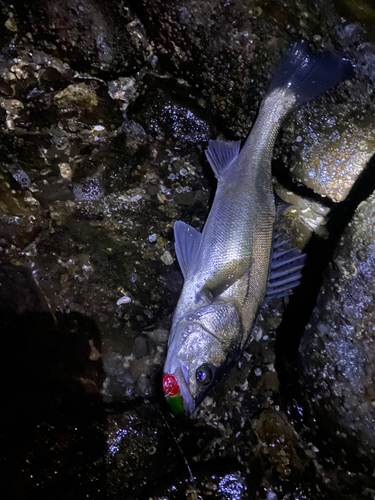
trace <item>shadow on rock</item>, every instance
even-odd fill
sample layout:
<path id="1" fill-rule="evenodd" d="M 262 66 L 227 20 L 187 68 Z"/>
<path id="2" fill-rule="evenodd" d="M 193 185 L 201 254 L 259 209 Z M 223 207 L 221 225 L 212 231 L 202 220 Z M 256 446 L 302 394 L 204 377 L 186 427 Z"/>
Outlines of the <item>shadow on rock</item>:
<path id="1" fill-rule="evenodd" d="M 13 310 L 4 310 L 3 302 L 0 313 L 3 342 L 2 376 L 3 384 L 3 403 L 1 433 L 3 456 L 2 471 L 4 475 L 5 497 L 14 499 L 41 498 L 104 498 L 106 439 L 103 431 L 106 423 L 101 397 L 102 371 L 99 349 L 100 343 L 98 332 L 93 321 L 77 313 L 52 315 L 46 312 L 29 312 L 19 315 Z"/>

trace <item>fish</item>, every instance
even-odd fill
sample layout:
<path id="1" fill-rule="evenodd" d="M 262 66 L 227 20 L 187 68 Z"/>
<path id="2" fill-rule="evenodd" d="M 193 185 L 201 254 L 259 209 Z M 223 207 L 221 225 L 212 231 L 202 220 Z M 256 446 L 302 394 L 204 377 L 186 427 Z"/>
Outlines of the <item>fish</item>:
<path id="1" fill-rule="evenodd" d="M 351 76 L 352 64 L 340 55 L 329 51 L 314 53 L 303 40 L 293 44 L 282 59 L 261 104 L 257 118 L 249 135 L 241 150 L 241 141 L 228 142 L 210 139 L 206 156 L 217 179 L 217 186 L 213 203 L 202 233 L 182 221 L 175 221 L 174 228 L 176 256 L 184 277 L 184 284 L 173 316 L 164 368 L 163 391 L 174 413 L 190 416 L 220 379 L 238 360 L 248 342 L 260 309 L 267 300 L 286 295 L 300 283 L 305 255 L 290 246 L 276 231 L 277 210 L 271 170 L 271 163 L 275 141 L 284 119 L 296 107 L 316 97 Z"/>

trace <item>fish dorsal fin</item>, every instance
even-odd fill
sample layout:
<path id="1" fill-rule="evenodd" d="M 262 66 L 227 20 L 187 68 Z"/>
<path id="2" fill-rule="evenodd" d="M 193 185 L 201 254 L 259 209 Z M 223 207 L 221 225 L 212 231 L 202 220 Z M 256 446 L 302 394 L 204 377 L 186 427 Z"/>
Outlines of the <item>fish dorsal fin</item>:
<path id="1" fill-rule="evenodd" d="M 270 265 L 270 269 L 267 292 L 265 298 L 267 301 L 273 298 L 286 296 L 290 293 L 291 289 L 299 285 L 302 275 L 302 271 L 306 257 L 306 255 L 290 245 L 288 241 L 281 239 L 283 238 L 278 233 L 274 237 L 274 241 Z"/>
<path id="2" fill-rule="evenodd" d="M 237 157 L 239 153 L 240 149 L 241 141 L 224 142 L 219 140 L 210 140 L 208 148 L 205 153 L 207 158 L 214 173 L 218 180 L 224 173 L 228 167 Z"/>
<path id="3" fill-rule="evenodd" d="M 196 263 L 201 240 L 201 233 L 182 221 L 176 221 L 174 225 L 175 244 L 175 248 L 177 259 L 185 279 L 190 269 Z"/>

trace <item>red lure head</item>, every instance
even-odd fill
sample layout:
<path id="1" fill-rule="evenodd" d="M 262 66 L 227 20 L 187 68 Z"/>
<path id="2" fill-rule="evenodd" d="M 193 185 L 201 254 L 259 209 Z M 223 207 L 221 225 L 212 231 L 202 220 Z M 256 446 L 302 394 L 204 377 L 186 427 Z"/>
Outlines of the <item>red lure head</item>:
<path id="1" fill-rule="evenodd" d="M 168 374 L 163 377 L 163 388 L 165 395 L 165 396 L 170 397 L 177 395 L 179 391 L 179 386 L 177 381 L 174 375 L 170 374 Z"/>

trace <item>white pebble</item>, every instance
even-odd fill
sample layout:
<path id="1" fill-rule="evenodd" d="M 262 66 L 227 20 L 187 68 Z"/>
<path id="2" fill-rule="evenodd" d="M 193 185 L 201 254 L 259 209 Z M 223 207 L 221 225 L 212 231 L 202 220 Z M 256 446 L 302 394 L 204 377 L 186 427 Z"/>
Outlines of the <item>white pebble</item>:
<path id="1" fill-rule="evenodd" d="M 257 326 L 256 326 L 253 331 L 253 337 L 256 342 L 259 342 L 261 339 L 263 335 L 263 331 L 261 327 Z"/>
<path id="2" fill-rule="evenodd" d="M 61 177 L 68 180 L 72 180 L 72 177 L 73 173 L 69 163 L 63 162 L 61 163 L 58 164 L 58 165 L 60 172 Z"/>
<path id="3" fill-rule="evenodd" d="M 267 492 L 267 500 L 277 500 L 277 495 L 271 490 Z"/>
<path id="4" fill-rule="evenodd" d="M 166 265 L 172 265 L 174 261 L 174 260 L 172 256 L 169 251 L 165 251 L 163 255 L 161 257 L 161 261 Z"/>
<path id="5" fill-rule="evenodd" d="M 120 298 L 116 303 L 117 305 L 128 304 L 126 303 L 131 303 L 131 298 L 127 296 L 124 296 Z"/>
<path id="6" fill-rule="evenodd" d="M 138 202 L 141 198 L 142 200 L 142 196 L 139 194 L 136 195 L 130 198 L 130 201 L 133 202 Z"/>

